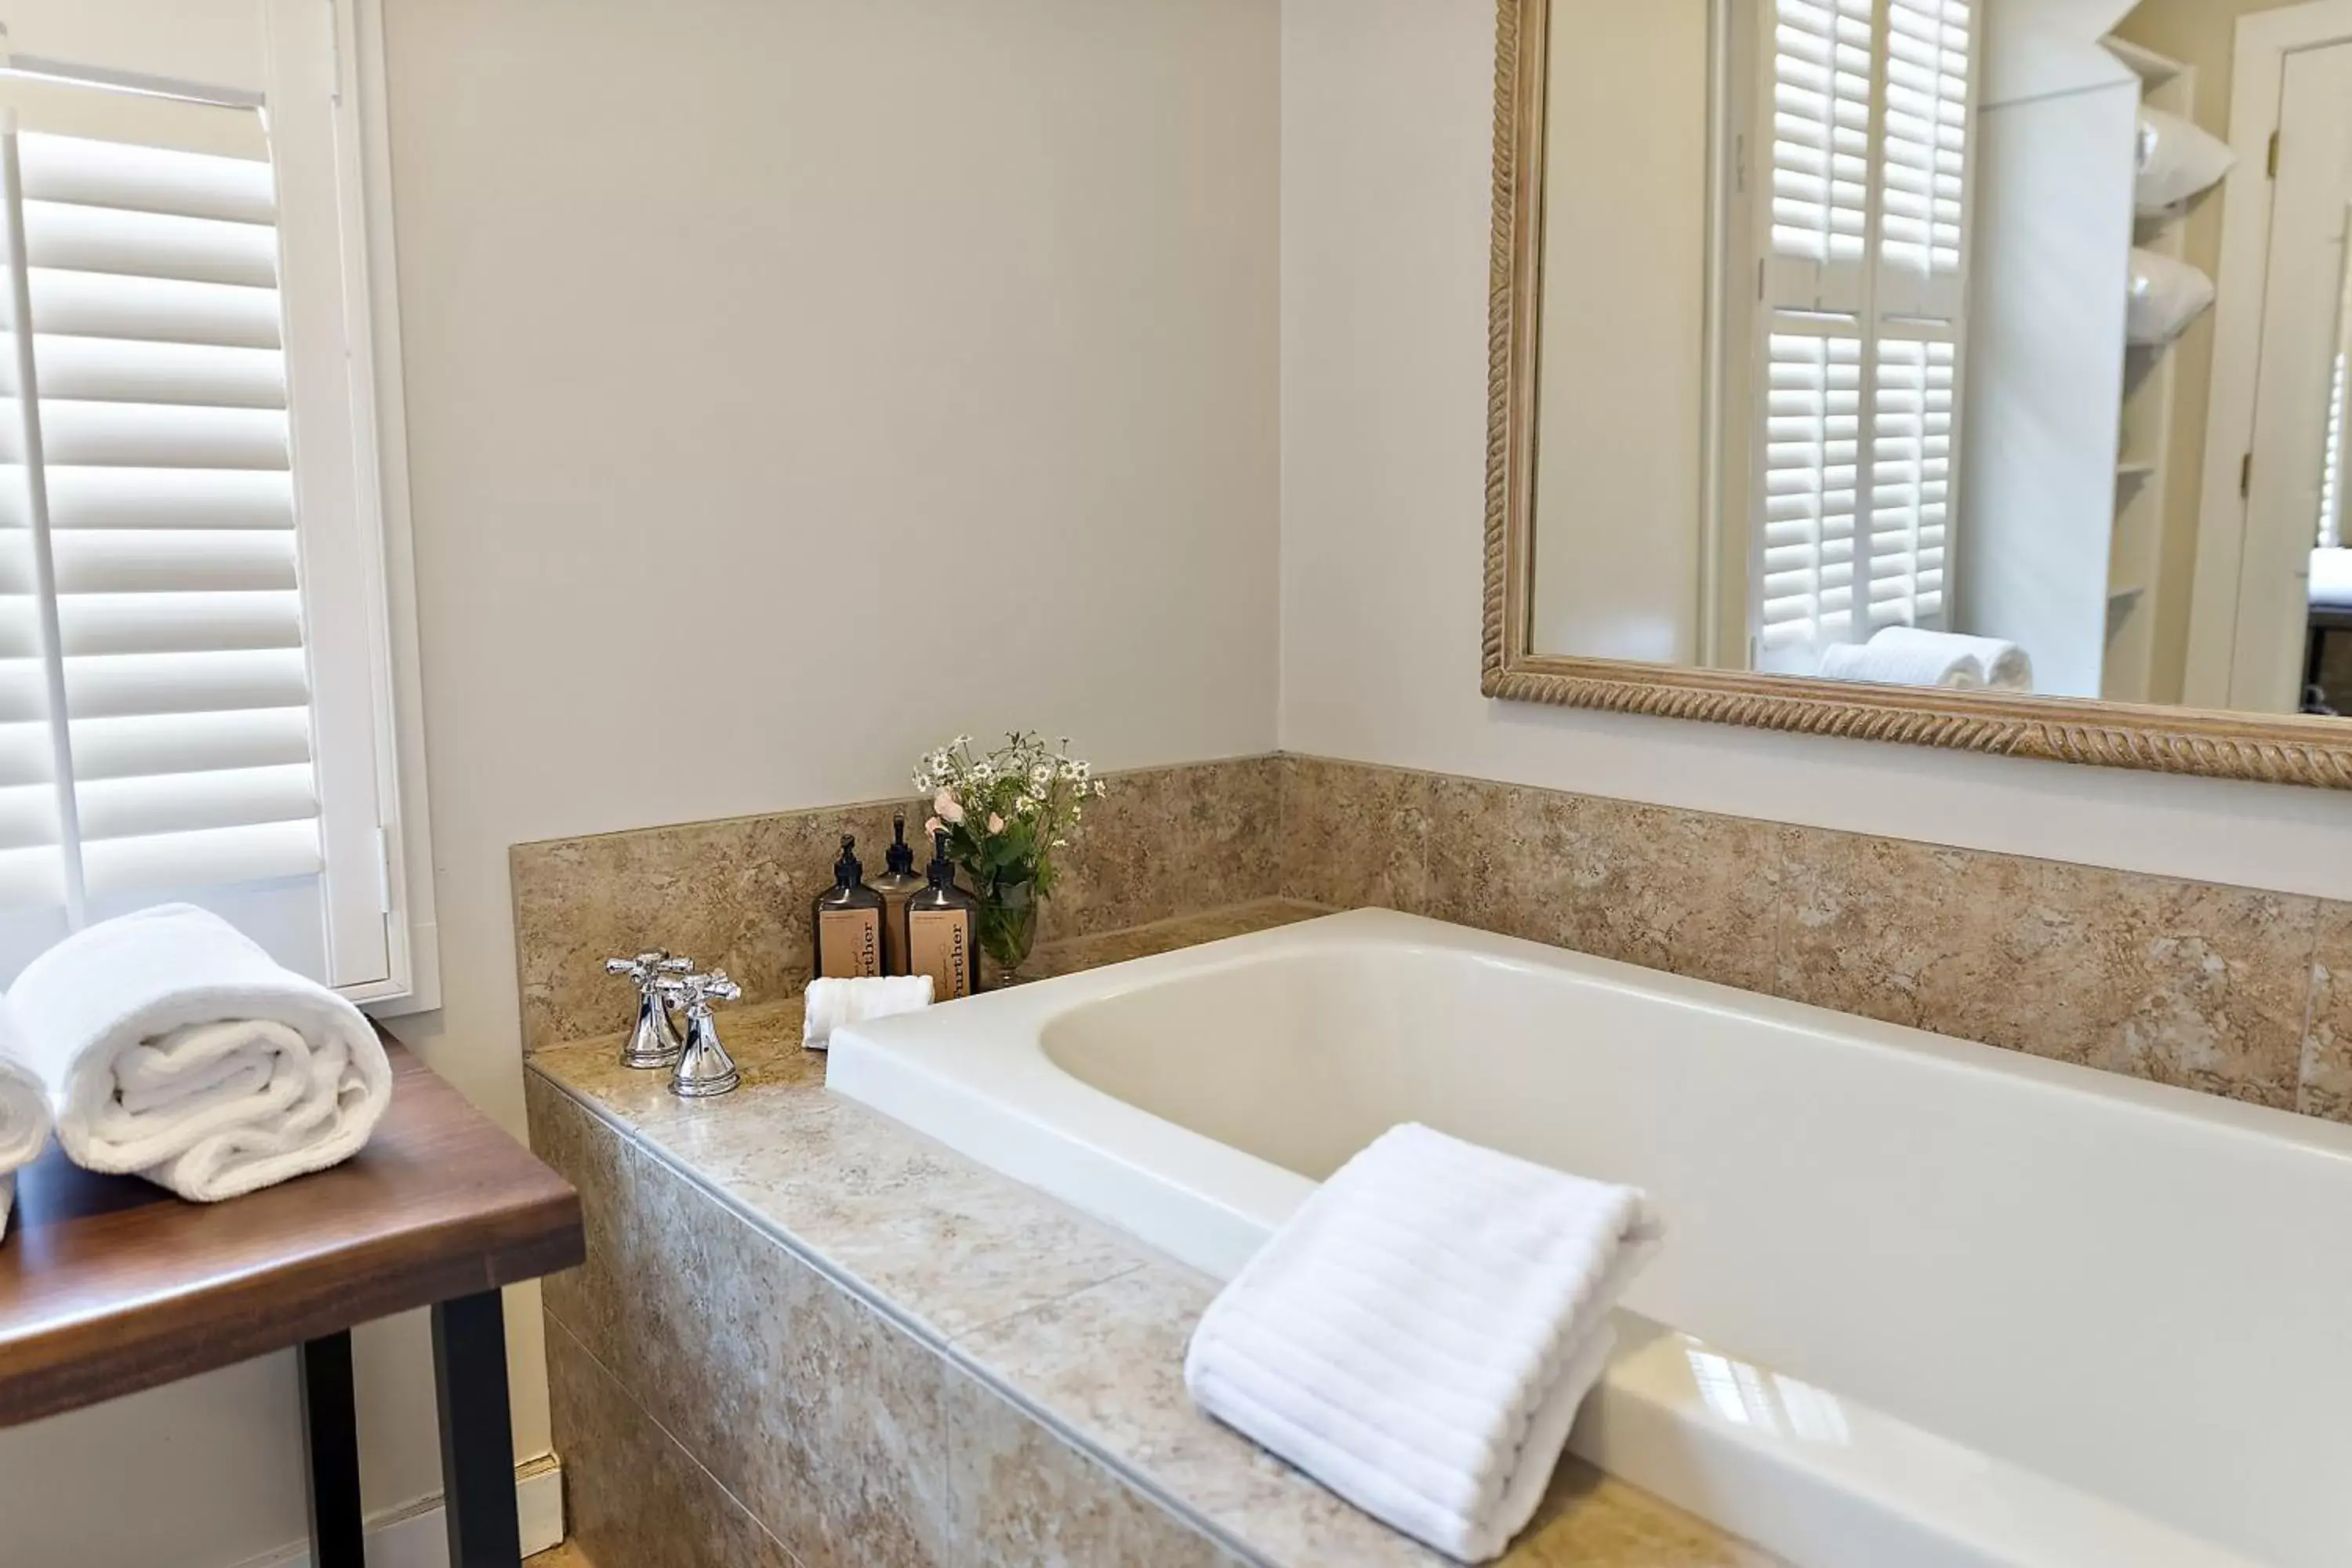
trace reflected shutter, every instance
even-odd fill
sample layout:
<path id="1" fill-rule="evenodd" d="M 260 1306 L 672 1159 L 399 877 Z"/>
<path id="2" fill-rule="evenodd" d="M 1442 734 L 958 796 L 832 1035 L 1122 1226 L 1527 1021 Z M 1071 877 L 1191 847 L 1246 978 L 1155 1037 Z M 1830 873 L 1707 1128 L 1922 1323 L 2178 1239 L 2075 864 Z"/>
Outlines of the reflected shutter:
<path id="1" fill-rule="evenodd" d="M 1958 391 L 1964 329 L 1969 154 L 1971 122 L 1971 8 L 1961 0 L 1770 0 L 1771 199 L 1759 275 L 1762 390 L 1751 612 L 1757 668 L 1810 673 L 1830 644 L 1864 640 L 1885 625 L 1946 625 Z"/>

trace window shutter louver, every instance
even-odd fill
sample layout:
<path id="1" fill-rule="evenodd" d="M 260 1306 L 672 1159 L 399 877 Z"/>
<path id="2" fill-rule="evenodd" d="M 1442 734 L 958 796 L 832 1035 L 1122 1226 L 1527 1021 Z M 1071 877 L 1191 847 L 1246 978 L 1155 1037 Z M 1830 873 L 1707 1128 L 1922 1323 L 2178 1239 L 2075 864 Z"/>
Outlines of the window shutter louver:
<path id="1" fill-rule="evenodd" d="M 1769 341 L 1763 566 L 1759 637 L 1765 655 L 1814 643 L 1817 634 L 1841 641 L 1851 622 L 1860 456 L 1861 343 L 1858 338 L 1779 333 Z"/>
<path id="2" fill-rule="evenodd" d="M 37 476 L 24 474 L 28 454 L 22 418 L 0 420 L 0 460 L 41 484 L 55 592 L 56 647 L 45 646 L 30 484 L 0 488 L 0 900 L 58 897 L 58 883 L 104 895 L 317 874 L 321 868 L 296 533 L 272 177 L 266 161 L 26 132 L 16 136 L 39 441 Z M 66 823 L 55 767 L 61 755 L 70 767 L 74 824 Z M 47 711 L 52 658 L 62 677 L 65 713 Z M 16 413 L 22 395 L 12 353 L 2 389 Z M 28 855 L 43 843 L 62 870 L 42 874 Z M 6 857 L 22 849 L 32 870 L 12 879 Z"/>
<path id="3" fill-rule="evenodd" d="M 2344 481 L 2347 356 L 2340 352 L 2335 358 L 2331 376 L 2324 452 L 2317 543 L 2320 548 L 2342 547 L 2341 506 Z"/>
<path id="4" fill-rule="evenodd" d="M 1765 370 L 1752 603 L 1757 668 L 1810 673 L 1827 646 L 1866 639 L 1886 625 L 1945 626 L 1965 290 L 1972 11 L 1965 0 L 1770 0 L 1769 105 L 1772 191 L 1762 246 L 1759 362 Z"/>
<path id="5" fill-rule="evenodd" d="M 1880 220 L 1884 265 L 1920 279 L 1955 276 L 1962 269 L 1960 247 L 1968 127 L 1970 7 L 1961 0 L 1890 0 L 1887 22 L 1885 129 L 1881 142 Z"/>
<path id="6" fill-rule="evenodd" d="M 1871 102 L 1872 0 L 1777 0 L 1771 117 L 1772 181 L 1769 267 L 1774 276 L 1769 291 L 1775 300 L 1807 309 L 1856 309 L 1866 237 Z"/>
<path id="7" fill-rule="evenodd" d="M 1942 613 L 1951 450 L 1955 351 L 1953 343 L 1883 338 L 1876 344 L 1870 492 L 1868 631 L 1893 625 L 1933 626 Z"/>

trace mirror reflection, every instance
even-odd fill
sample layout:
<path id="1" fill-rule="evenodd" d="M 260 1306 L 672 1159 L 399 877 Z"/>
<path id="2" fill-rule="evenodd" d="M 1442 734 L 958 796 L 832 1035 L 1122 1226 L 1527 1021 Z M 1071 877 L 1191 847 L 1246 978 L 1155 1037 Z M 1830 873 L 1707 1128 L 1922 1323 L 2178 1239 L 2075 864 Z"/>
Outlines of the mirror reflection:
<path id="1" fill-rule="evenodd" d="M 1530 614 L 1533 651 L 1891 683 L 2276 712 L 2352 712 L 2352 559 L 2342 515 L 2352 299 L 2352 5 L 2203 0 L 1551 0 L 1544 127 Z"/>

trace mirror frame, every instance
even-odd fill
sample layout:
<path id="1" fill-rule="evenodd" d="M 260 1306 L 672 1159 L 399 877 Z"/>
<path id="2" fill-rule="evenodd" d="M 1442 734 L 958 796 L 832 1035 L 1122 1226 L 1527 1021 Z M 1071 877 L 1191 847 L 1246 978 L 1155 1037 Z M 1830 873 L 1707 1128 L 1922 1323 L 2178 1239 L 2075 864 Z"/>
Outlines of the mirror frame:
<path id="1" fill-rule="evenodd" d="M 1486 697 L 2114 767 L 2352 790 L 2352 719 L 2267 715 L 2065 698 L 1952 692 L 1535 652 L 1532 647 L 1534 468 L 1548 33 L 1550 0 L 1497 0 L 1493 167 L 1482 690 Z"/>

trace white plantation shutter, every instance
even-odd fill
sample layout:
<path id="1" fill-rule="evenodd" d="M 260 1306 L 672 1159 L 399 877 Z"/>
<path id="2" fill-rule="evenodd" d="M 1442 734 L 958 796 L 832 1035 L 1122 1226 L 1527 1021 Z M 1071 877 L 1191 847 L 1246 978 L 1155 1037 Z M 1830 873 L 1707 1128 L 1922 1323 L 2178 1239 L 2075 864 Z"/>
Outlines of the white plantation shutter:
<path id="1" fill-rule="evenodd" d="M 1872 37 L 1870 0 L 1780 0 L 1775 35 L 1772 237 L 1778 254 L 1822 261 L 1862 258 L 1867 188 Z"/>
<path id="2" fill-rule="evenodd" d="M 0 482 L 0 901 L 59 901 L 79 920 L 84 904 L 121 895 L 318 875 L 322 867 L 278 274 L 279 247 L 271 168 L 267 161 L 29 131 L 9 137 L 20 175 L 8 217 L 22 243 L 4 299 L 10 344 L 1 376 Z M 16 300 L 28 300 L 34 398 L 26 408 Z"/>
<path id="3" fill-rule="evenodd" d="M 1865 616 L 1869 632 L 1892 625 L 1935 626 L 1942 620 L 1951 462 L 1956 347 L 1951 342 L 1880 338 L 1875 347 L 1868 548 L 1869 599 Z"/>
<path id="4" fill-rule="evenodd" d="M 1970 6 L 1962 0 L 1890 0 L 1887 9 L 1885 123 L 1880 142 L 1881 177 L 1879 207 L 1882 264 L 1891 270 L 1923 279 L 1957 278 L 1962 269 L 1961 240 L 1968 133 Z"/>
<path id="5" fill-rule="evenodd" d="M 1861 343 L 1857 338 L 1776 332 L 1769 343 L 1760 640 L 1766 653 L 1812 644 L 1817 637 L 1842 641 L 1852 621 L 1860 455 Z"/>
<path id="6" fill-rule="evenodd" d="M 2347 355 L 2340 352 L 2336 357 L 2332 368 L 2324 451 L 2317 543 L 2320 548 L 2337 548 L 2343 546 L 2342 501 L 2345 475 L 2345 444 L 2347 416 Z"/>
<path id="7" fill-rule="evenodd" d="M 1864 640 L 1886 625 L 1946 626 L 1966 272 L 1972 12 L 1964 0 L 1765 0 L 1775 26 L 1768 58 L 1772 191 L 1760 243 L 1758 363 L 1763 367 L 1751 616 L 1756 668 L 1810 673 L 1831 644 Z"/>

